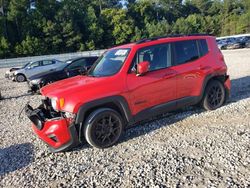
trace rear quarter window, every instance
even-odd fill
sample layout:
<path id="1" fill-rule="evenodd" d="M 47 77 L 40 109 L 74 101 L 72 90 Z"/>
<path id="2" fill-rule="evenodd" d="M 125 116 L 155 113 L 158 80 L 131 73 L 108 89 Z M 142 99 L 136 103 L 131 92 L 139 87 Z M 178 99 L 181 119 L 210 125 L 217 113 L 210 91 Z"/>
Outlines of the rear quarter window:
<path id="1" fill-rule="evenodd" d="M 193 61 L 199 58 L 199 53 L 198 49 L 197 40 L 188 40 L 184 41 L 179 41 L 174 43 L 175 57 L 175 61 L 176 65 L 178 65 Z"/>
<path id="2" fill-rule="evenodd" d="M 207 54 L 208 52 L 208 48 L 207 41 L 205 39 L 201 39 L 199 40 L 200 52 L 200 56 L 203 56 Z"/>

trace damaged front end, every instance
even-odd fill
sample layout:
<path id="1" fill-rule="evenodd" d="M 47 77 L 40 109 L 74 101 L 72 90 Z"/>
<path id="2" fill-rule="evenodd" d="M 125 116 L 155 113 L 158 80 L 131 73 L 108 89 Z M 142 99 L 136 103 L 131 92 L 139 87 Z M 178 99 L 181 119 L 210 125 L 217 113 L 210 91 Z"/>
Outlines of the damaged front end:
<path id="1" fill-rule="evenodd" d="M 75 123 L 75 117 L 71 115 L 71 116 L 64 112 L 55 111 L 52 106 L 50 99 L 47 98 L 41 101 L 44 103 L 34 110 L 28 103 L 25 108 L 25 112 L 28 117 L 33 123 L 32 127 L 34 131 L 39 137 L 41 139 L 50 146 L 50 149 L 54 152 L 66 151 L 71 149 L 79 144 L 77 129 Z"/>

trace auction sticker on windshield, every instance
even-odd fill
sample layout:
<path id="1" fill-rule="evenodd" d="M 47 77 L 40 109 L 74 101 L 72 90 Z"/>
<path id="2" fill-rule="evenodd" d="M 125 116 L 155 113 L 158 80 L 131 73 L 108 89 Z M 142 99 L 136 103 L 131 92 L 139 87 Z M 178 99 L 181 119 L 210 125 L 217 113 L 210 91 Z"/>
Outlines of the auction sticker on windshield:
<path id="1" fill-rule="evenodd" d="M 116 50 L 118 51 L 114 54 L 117 56 L 125 56 L 127 54 L 128 50 L 129 49 L 119 49 L 121 50 Z"/>

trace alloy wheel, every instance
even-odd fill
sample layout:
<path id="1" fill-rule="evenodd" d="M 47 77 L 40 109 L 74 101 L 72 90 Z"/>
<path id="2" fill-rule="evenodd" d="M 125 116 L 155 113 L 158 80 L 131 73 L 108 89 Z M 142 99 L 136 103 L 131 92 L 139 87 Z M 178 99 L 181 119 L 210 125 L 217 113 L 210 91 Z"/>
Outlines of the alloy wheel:
<path id="1" fill-rule="evenodd" d="M 211 107 L 215 108 L 220 105 L 223 99 L 223 92 L 220 86 L 216 85 L 216 86 L 211 87 L 208 94 L 208 102 Z"/>
<path id="2" fill-rule="evenodd" d="M 120 120 L 115 116 L 111 114 L 108 114 L 103 116 L 95 122 L 95 129 L 94 134 L 95 140 L 99 143 L 104 146 L 109 145 L 111 145 L 119 139 L 120 134 L 122 130 L 122 128 Z"/>

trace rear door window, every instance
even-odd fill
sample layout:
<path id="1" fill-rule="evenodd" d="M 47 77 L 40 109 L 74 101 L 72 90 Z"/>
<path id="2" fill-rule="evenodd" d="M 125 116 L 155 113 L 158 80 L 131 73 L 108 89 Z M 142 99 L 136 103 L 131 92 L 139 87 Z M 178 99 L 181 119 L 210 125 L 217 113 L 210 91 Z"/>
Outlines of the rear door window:
<path id="1" fill-rule="evenodd" d="M 175 55 L 175 59 L 176 65 L 178 65 L 190 62 L 195 60 L 199 58 L 199 54 L 197 42 L 196 41 L 198 40 L 188 40 L 184 41 L 179 41 L 174 43 Z"/>

